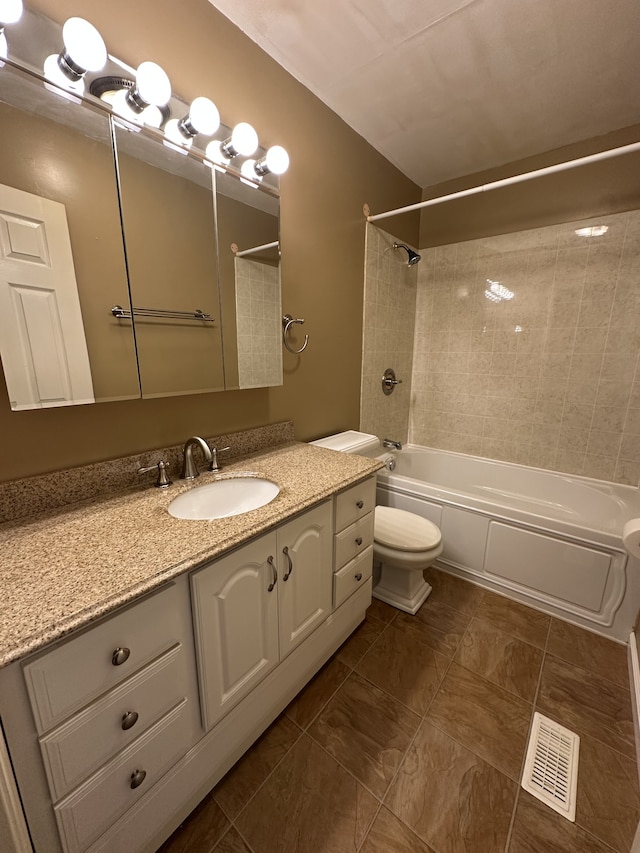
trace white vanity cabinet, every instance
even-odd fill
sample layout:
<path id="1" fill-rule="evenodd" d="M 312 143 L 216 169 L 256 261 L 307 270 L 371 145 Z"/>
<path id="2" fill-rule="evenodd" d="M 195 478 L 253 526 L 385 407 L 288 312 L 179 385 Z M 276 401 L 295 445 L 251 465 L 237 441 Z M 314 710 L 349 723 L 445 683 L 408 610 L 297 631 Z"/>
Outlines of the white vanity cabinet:
<path id="1" fill-rule="evenodd" d="M 204 727 L 209 730 L 330 614 L 332 603 L 332 502 L 328 501 L 191 574 L 192 602 Z"/>
<path id="2" fill-rule="evenodd" d="M 37 653 L 0 669 L 0 719 L 8 753 L 2 761 L 4 745 L 0 736 L 0 848 L 6 839 L 13 853 L 154 853 L 361 622 L 371 601 L 371 542 L 375 477 L 370 476 L 230 552 L 176 579 Z M 27 841 L 19 804 L 23 808 L 32 844 Z"/>

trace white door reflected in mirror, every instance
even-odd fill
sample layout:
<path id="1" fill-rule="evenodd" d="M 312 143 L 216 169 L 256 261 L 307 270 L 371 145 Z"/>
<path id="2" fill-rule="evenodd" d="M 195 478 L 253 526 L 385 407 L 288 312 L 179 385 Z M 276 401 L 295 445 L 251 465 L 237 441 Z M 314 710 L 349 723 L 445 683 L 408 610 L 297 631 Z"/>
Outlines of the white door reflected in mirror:
<path id="1" fill-rule="evenodd" d="M 18 410 L 95 402 L 66 214 L 64 205 L 12 187 L 0 185 L 0 351 L 12 409 Z"/>

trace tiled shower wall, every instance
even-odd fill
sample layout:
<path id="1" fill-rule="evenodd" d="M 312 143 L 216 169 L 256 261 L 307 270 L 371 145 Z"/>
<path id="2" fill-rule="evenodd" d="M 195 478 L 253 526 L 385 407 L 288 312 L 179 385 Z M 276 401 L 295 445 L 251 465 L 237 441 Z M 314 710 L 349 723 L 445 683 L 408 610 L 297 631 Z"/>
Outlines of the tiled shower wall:
<path id="1" fill-rule="evenodd" d="M 417 278 L 419 266 L 408 267 L 406 251 L 393 249 L 395 237 L 368 223 L 366 229 L 364 311 L 363 328 L 363 353 L 360 430 L 380 436 L 406 442 L 408 434 Z M 389 396 L 383 395 L 381 381 L 384 371 L 391 367 L 402 382 Z"/>
<path id="2" fill-rule="evenodd" d="M 240 388 L 282 385 L 282 346 L 280 330 L 281 301 L 279 268 L 247 258 L 235 257 L 235 275 L 239 384 Z"/>
<path id="3" fill-rule="evenodd" d="M 640 481 L 640 374 L 637 369 L 640 350 L 640 210 L 621 214 L 460 243 L 423 251 L 419 266 L 410 428 L 410 440 L 414 443 L 635 485 Z M 364 357 L 373 360 L 378 371 L 385 340 L 394 337 L 385 326 L 383 304 L 377 299 L 371 302 L 375 327 L 374 346 Z M 600 236 L 578 236 L 575 231 L 581 228 L 606 225 L 609 229 Z M 376 293 L 391 291 L 386 275 L 378 276 Z"/>

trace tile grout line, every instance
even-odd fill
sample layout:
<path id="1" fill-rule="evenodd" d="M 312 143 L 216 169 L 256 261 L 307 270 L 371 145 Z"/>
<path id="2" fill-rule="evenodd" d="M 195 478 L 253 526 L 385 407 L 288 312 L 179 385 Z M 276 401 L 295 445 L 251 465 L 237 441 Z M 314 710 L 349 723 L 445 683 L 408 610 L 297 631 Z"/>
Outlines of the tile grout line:
<path id="1" fill-rule="evenodd" d="M 293 742 L 277 762 L 265 778 L 236 815 L 233 819 L 227 814 L 228 818 L 239 833 L 239 829 L 236 824 L 237 819 L 241 816 L 258 793 L 289 754 L 306 732 L 301 727 L 297 726 L 300 732 Z M 219 802 L 219 807 L 222 808 Z"/>
<path id="2" fill-rule="evenodd" d="M 552 620 L 550 619 L 543 651 L 538 678 L 533 700 L 528 733 L 527 734 L 526 745 L 528 745 L 531 734 L 533 723 L 533 719 L 537 704 L 547 652 L 551 632 Z M 521 761 L 521 765 L 512 814 L 505 846 L 505 853 L 509 850 L 511 842 L 516 815 L 521 790 L 521 785 L 524 768 L 527 749 L 526 747 Z"/>
<path id="3" fill-rule="evenodd" d="M 341 664 L 349 669 L 349 671 L 340 682 L 338 685 L 325 702 L 323 702 L 320 708 L 311 719 L 306 726 L 302 726 L 296 721 L 286 715 L 286 708 L 282 713 L 290 720 L 301 729 L 302 733 L 307 733 L 309 729 L 316 721 L 346 682 L 355 671 L 353 668 L 345 664 Z M 300 692 L 304 691 L 308 685 L 305 685 Z"/>
<path id="4" fill-rule="evenodd" d="M 358 853 L 366 843 L 367 839 L 380 812 L 383 807 L 383 802 L 379 800 L 378 805 L 372 818 L 364 834 L 361 842 L 356 849 L 356 853 Z"/>

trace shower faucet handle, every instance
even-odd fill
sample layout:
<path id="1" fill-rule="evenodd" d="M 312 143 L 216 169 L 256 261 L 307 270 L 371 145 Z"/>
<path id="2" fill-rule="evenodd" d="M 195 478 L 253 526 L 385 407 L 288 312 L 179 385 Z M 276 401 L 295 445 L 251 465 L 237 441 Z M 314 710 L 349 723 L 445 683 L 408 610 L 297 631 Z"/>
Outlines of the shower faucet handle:
<path id="1" fill-rule="evenodd" d="M 387 368 L 384 373 L 381 381 L 383 393 L 386 395 L 390 395 L 398 384 L 402 384 L 402 380 L 396 378 L 395 371 L 391 368 Z"/>

